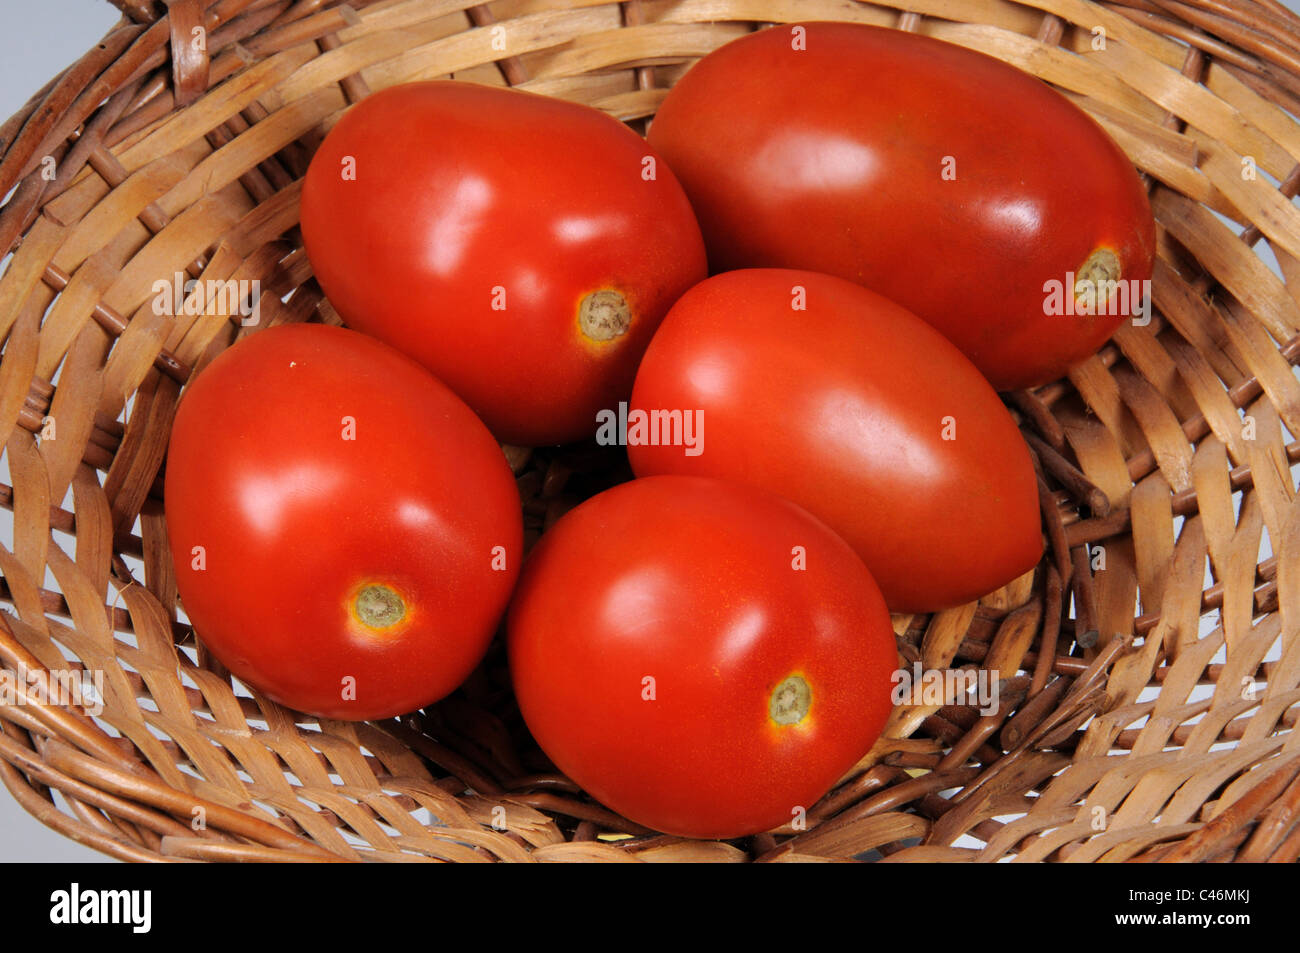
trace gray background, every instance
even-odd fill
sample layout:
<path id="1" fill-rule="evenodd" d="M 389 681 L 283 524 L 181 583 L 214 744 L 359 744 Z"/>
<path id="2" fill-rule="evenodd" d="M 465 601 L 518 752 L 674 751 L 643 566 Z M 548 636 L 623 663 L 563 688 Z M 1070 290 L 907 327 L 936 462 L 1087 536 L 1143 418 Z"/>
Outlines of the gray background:
<path id="1" fill-rule="evenodd" d="M 0 0 L 0 121 L 12 115 L 57 72 L 76 60 L 101 39 L 120 17 L 118 11 L 105 0 Z M 111 862 L 110 858 L 55 833 L 27 814 L 0 785 L 0 862 L 32 861 Z M 12 518 L 6 510 L 0 517 L 0 544 L 12 547 Z M 1289 9 L 1300 10 L 1300 0 L 1282 0 Z M 0 465 L 0 478 L 8 482 L 7 461 Z"/>

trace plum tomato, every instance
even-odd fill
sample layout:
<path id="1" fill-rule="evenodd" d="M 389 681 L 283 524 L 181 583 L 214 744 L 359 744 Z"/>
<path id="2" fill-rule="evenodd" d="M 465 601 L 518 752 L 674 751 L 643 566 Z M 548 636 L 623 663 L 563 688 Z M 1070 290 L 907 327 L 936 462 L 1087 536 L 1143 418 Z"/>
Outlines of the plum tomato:
<path id="1" fill-rule="evenodd" d="M 1044 551 L 1036 477 L 1027 446 L 1006 408 L 976 368 L 937 331 L 900 306 L 854 283 L 823 274 L 777 269 L 751 269 L 720 274 L 691 289 L 669 312 L 640 366 L 629 410 L 626 443 L 637 476 L 673 473 L 732 479 L 764 488 L 796 502 L 824 520 L 858 550 L 894 612 L 931 611 L 970 601 L 1033 569 Z M 689 412 L 693 447 L 683 440 Z"/>
<path id="2" fill-rule="evenodd" d="M 825 525 L 795 504 L 744 485 L 697 477 L 651 477 L 617 485 L 568 512 L 545 534 L 525 565 L 508 617 L 509 663 L 520 709 L 533 736 L 559 769 L 605 805 L 643 826 L 674 835 L 701 838 L 738 837 L 788 824 L 808 809 L 871 749 L 891 711 L 891 684 L 899 663 L 890 618 L 872 577 L 852 549 Z"/>
<path id="3" fill-rule="evenodd" d="M 1146 192 L 1130 159 L 1089 115 L 1039 79 L 987 54 L 929 37 L 856 23 L 808 23 L 772 27 L 733 41 L 704 57 L 671 89 L 654 119 L 647 138 L 678 174 L 703 225 L 712 270 L 780 266 L 827 272 L 859 283 L 894 300 L 938 328 L 974 362 L 999 391 L 1050 382 L 1098 350 L 1127 316 L 1143 309 L 1155 250 L 1155 227 Z"/>
<path id="4" fill-rule="evenodd" d="M 452 692 L 480 661 L 505 610 L 523 554 L 520 497 L 501 448 L 465 404 L 421 366 L 384 344 L 347 329 L 318 325 L 287 325 L 256 332 L 218 355 L 185 389 L 174 423 L 165 471 L 165 516 L 181 602 L 202 644 L 237 677 L 275 701 L 312 715 L 349 720 L 386 718 L 415 710 Z"/>
<path id="5" fill-rule="evenodd" d="M 351 107 L 326 136 L 304 177 L 300 219 L 305 246 L 319 283 L 347 325 L 378 337 L 420 361 L 464 399 L 501 441 L 532 446 L 590 438 L 597 413 L 627 398 L 639 358 L 672 301 L 706 274 L 705 248 L 692 209 L 673 173 L 635 131 L 590 107 L 519 91 L 448 80 L 390 86 Z"/>

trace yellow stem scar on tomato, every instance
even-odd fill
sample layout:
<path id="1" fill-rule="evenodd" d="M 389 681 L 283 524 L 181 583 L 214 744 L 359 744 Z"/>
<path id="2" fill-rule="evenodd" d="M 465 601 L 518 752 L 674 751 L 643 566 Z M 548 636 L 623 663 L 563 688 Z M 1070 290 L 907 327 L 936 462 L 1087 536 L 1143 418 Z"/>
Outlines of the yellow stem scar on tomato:
<path id="1" fill-rule="evenodd" d="M 617 339 L 626 333 L 631 323 L 631 310 L 625 297 L 615 289 L 601 289 L 585 296 L 579 306 L 578 324 L 582 334 L 592 342 L 607 342 Z"/>
<path id="2" fill-rule="evenodd" d="M 406 616 L 406 606 L 398 592 L 389 586 L 381 584 L 367 584 L 360 588 L 351 602 L 351 610 L 354 618 L 362 625 L 379 633 L 384 633 L 401 623 Z"/>
<path id="3" fill-rule="evenodd" d="M 1075 274 L 1075 298 L 1086 298 L 1091 296 L 1095 302 L 1094 308 L 1101 309 L 1106 304 L 1109 294 L 1121 278 L 1122 268 L 1120 257 L 1111 249 L 1103 246 L 1095 249 L 1079 267 Z"/>
<path id="4" fill-rule="evenodd" d="M 811 688 L 803 677 L 797 674 L 791 674 L 778 684 L 772 693 L 769 702 L 769 717 L 776 725 L 783 726 L 797 725 L 807 718 L 811 705 L 812 697 Z"/>

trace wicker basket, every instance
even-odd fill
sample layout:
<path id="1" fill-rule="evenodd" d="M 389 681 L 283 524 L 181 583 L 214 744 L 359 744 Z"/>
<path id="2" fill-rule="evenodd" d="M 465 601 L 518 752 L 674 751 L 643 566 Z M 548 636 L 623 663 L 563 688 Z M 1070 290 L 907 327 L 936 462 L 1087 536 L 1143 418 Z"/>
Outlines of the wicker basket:
<path id="1" fill-rule="evenodd" d="M 1300 387 L 1291 365 L 1300 353 L 1300 210 L 1300 21 L 1272 0 L 909 0 L 905 9 L 845 0 L 508 0 L 476 6 L 455 0 L 116 0 L 124 21 L 0 128 L 0 196 L 0 253 L 15 252 L 0 282 L 0 417 L 13 484 L 0 492 L 13 517 L 13 552 L 0 548 L 0 661 L 18 697 L 0 706 L 0 779 L 25 808 L 61 833 L 121 859 L 288 860 L 982 860 L 1295 860 L 1300 854 L 1300 515 L 1292 467 L 1300 457 Z M 1009 399 L 1039 462 L 1048 552 L 1038 570 L 978 602 L 931 616 L 895 616 L 900 653 L 909 666 L 995 669 L 1003 678 L 998 715 L 960 706 L 899 707 L 885 738 L 800 825 L 732 842 L 693 842 L 649 833 L 593 802 L 544 761 L 518 718 L 499 645 L 459 693 L 424 712 L 386 723 L 336 723 L 302 716 L 250 694 L 207 655 L 179 613 L 162 512 L 160 471 L 181 386 L 246 329 L 225 315 L 155 315 L 152 283 L 174 275 L 262 282 L 262 324 L 339 320 L 314 281 L 296 229 L 299 184 L 314 147 L 343 110 L 375 88 L 434 76 L 516 86 L 594 105 L 640 128 L 693 60 L 744 32 L 792 19 L 850 19 L 928 34 L 997 55 L 1049 81 L 1098 118 L 1146 175 L 1160 232 L 1152 323 L 1130 326 L 1068 379 Z M 574 502 L 628 474 L 606 450 L 508 451 L 523 494 L 530 541 Z M 56 705 L 28 676 L 81 670 L 102 674 L 103 699 Z M 1259 257 L 1272 251 L 1282 279 Z"/>

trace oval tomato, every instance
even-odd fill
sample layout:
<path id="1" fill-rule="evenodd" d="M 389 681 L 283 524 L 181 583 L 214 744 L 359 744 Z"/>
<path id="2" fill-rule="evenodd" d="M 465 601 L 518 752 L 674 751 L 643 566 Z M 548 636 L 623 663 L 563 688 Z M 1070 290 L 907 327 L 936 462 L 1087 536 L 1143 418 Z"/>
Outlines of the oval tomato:
<path id="1" fill-rule="evenodd" d="M 1035 474 L 1028 450 L 1008 412 L 975 367 L 935 330 L 893 302 L 842 279 L 810 272 L 758 268 L 724 273 L 693 287 L 671 310 L 642 361 L 628 414 L 627 441 L 632 467 L 638 476 L 672 473 L 729 478 L 762 487 L 804 506 L 842 535 L 864 559 L 894 612 L 930 611 L 970 601 L 1033 569 L 1043 550 Z"/>
<path id="2" fill-rule="evenodd" d="M 1130 160 L 1089 116 L 1046 84 L 993 57 L 924 36 L 858 24 L 812 23 L 767 29 L 732 42 L 703 58 L 669 91 L 647 137 L 674 168 L 700 217 L 714 272 L 745 267 L 790 267 L 831 273 L 864 285 L 903 305 L 939 329 L 971 359 L 999 390 L 1044 384 L 1095 352 L 1142 300 L 1155 249 L 1154 223 L 1144 188 Z"/>
<path id="3" fill-rule="evenodd" d="M 319 325 L 290 325 L 257 332 L 221 354 L 187 387 L 175 418 L 166 466 L 165 513 L 181 602 L 202 643 L 235 675 L 278 702 L 314 715 L 351 720 L 385 718 L 417 709 L 453 691 L 481 659 L 509 598 L 522 548 L 522 515 L 516 486 L 501 449 L 465 404 L 421 367 L 392 349 L 355 331 Z"/>
<path id="4" fill-rule="evenodd" d="M 741 485 L 706 479 L 663 477 L 628 482 L 598 495 L 565 515 L 545 534 L 524 569 L 508 620 L 509 661 L 519 706 L 531 733 L 558 768 L 604 804 L 642 825 L 674 835 L 703 838 L 737 837 L 777 827 L 814 803 L 867 752 L 887 721 L 897 654 L 889 617 L 871 576 L 851 549 L 822 523 L 787 501 Z"/>
<path id="5" fill-rule="evenodd" d="M 707 273 L 702 239 L 690 205 L 671 171 L 631 129 L 592 108 L 527 93 L 440 80 L 392 87 L 366 98 L 347 112 L 325 138 L 304 179 L 300 211 L 305 246 L 322 288 L 348 325 L 391 343 L 432 370 L 476 411 L 500 440 L 527 446 L 590 438 L 597 412 L 627 398 L 641 353 L 673 300 Z"/>

